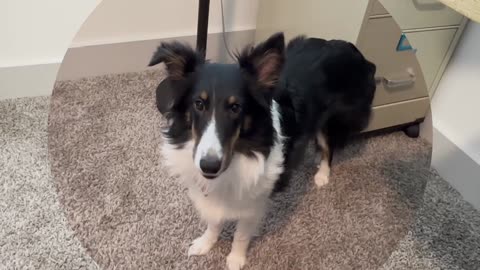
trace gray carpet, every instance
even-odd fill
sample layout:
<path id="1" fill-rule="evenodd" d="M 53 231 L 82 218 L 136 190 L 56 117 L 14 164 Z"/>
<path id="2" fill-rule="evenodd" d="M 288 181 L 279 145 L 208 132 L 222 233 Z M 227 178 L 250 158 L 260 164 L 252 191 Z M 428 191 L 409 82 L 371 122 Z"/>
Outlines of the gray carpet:
<path id="1" fill-rule="evenodd" d="M 38 207 L 23 207 L 10 201 L 26 197 L 22 182 L 2 175 L 25 174 L 34 175 L 37 170 L 49 171 L 45 155 L 31 155 L 34 150 L 45 146 L 46 136 L 44 129 L 48 107 L 43 99 L 22 99 L 0 102 L 0 112 L 8 116 L 0 125 L 2 129 L 1 145 L 30 144 L 17 150 L 14 157 L 20 165 L 13 167 L 11 159 L 15 146 L 1 153 L 2 185 L 9 186 L 8 192 L 3 190 L 0 199 L 3 213 L 16 212 L 18 216 L 1 215 L 0 266 L 6 269 L 25 268 L 40 269 L 71 269 L 96 267 L 89 256 L 103 269 L 224 269 L 225 259 L 230 247 L 232 226 L 228 227 L 218 244 L 208 256 L 187 259 L 186 253 L 191 240 L 200 235 L 204 228 L 190 204 L 183 188 L 165 173 L 159 153 L 160 142 L 159 127 L 162 120 L 155 108 L 154 89 L 163 76 L 161 70 L 136 74 L 126 74 L 57 83 L 52 98 L 49 123 L 49 155 L 53 177 L 39 177 L 50 190 L 38 189 L 27 194 L 29 199 L 50 198 L 38 201 Z M 430 146 L 419 139 L 409 139 L 400 132 L 360 138 L 336 156 L 330 184 L 320 189 L 315 188 L 312 179 L 314 169 L 311 160 L 300 167 L 287 191 L 274 198 L 274 205 L 266 219 L 264 228 L 252 244 L 247 269 L 480 269 L 480 214 L 443 180 L 429 169 Z M 28 227 L 19 226 L 36 216 L 36 229 L 43 232 L 35 236 Z M 36 131 L 34 143 L 21 134 Z M 36 245 L 16 244 L 21 243 L 43 243 L 39 249 Z M 31 166 L 23 166 L 24 160 L 31 160 Z M 50 255 L 57 263 L 45 262 Z M 57 190 L 57 196 L 51 188 L 54 184 Z M 14 122 L 22 122 L 21 130 Z M 62 219 L 65 213 L 68 224 Z"/>
<path id="2" fill-rule="evenodd" d="M 58 200 L 48 164 L 47 129 L 48 110 L 49 98 L 45 97 L 8 100 L 0 101 L 0 212 L 0 269 L 97 269 L 96 264 L 84 251 L 79 242 L 74 236 L 72 230 L 68 228 L 66 220 Z"/>

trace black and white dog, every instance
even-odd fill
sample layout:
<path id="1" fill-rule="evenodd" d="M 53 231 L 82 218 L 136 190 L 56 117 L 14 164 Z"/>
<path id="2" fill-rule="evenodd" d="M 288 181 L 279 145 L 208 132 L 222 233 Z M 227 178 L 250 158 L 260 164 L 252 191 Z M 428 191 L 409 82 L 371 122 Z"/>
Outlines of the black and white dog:
<path id="1" fill-rule="evenodd" d="M 205 62 L 202 56 L 186 45 L 176 42 L 162 43 L 151 59 L 150 66 L 164 62 L 170 75 L 157 89 L 157 106 L 168 122 L 164 135 L 163 155 L 167 166 L 172 174 L 179 176 L 188 189 L 189 196 L 207 226 L 203 235 L 194 240 L 188 251 L 189 256 L 206 254 L 217 241 L 224 222 L 230 220 L 238 221 L 231 251 L 227 258 L 228 270 L 240 269 L 245 265 L 248 245 L 267 209 L 270 196 L 284 187 L 292 168 L 301 158 L 309 141 L 314 140 L 321 152 L 321 160 L 314 182 L 320 187 L 328 182 L 333 149 L 342 146 L 350 135 L 365 128 L 369 121 L 371 105 L 375 90 L 375 65 L 367 61 L 352 43 L 300 37 L 293 39 L 285 49 L 284 35 L 279 32 L 255 47 L 248 47 L 237 55 L 238 64 L 221 64 Z"/>

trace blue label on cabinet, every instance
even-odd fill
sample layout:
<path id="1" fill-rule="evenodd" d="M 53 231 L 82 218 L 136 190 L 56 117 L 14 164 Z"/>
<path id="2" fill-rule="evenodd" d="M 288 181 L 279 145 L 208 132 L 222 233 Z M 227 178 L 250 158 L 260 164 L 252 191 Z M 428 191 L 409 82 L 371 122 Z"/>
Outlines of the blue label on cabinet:
<path id="1" fill-rule="evenodd" d="M 396 51 L 403 51 L 414 50 L 410 44 L 409 43 L 407 38 L 405 34 L 401 33 L 403 34 L 401 35 L 398 43 L 396 49 Z"/>

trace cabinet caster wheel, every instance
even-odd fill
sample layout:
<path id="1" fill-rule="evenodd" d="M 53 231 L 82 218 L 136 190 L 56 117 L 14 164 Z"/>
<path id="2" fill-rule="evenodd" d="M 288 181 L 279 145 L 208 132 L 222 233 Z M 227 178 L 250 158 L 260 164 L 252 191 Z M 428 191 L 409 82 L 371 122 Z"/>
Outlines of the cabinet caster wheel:
<path id="1" fill-rule="evenodd" d="M 405 129 L 403 130 L 406 135 L 411 138 L 418 138 L 420 134 L 420 124 L 418 123 L 407 126 L 407 127 L 403 128 Z"/>

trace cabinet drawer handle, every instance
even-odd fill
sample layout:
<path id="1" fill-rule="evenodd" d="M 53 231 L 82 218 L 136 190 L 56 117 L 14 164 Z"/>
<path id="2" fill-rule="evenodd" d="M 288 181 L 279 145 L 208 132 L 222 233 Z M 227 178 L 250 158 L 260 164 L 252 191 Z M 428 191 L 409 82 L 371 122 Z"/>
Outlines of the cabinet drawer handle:
<path id="1" fill-rule="evenodd" d="M 415 77 L 410 77 L 402 79 L 397 78 L 393 79 L 389 78 L 384 78 L 385 85 L 390 88 L 393 88 L 405 86 L 413 84 L 415 80 Z"/>
<path id="2" fill-rule="evenodd" d="M 377 83 L 382 82 L 388 88 L 396 88 L 401 87 L 408 86 L 414 83 L 416 78 L 415 73 L 414 75 L 413 70 L 409 69 L 408 69 L 406 73 L 407 74 L 397 75 L 393 75 L 381 77 L 377 77 L 375 78 Z"/>

